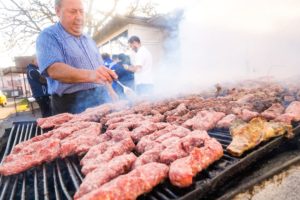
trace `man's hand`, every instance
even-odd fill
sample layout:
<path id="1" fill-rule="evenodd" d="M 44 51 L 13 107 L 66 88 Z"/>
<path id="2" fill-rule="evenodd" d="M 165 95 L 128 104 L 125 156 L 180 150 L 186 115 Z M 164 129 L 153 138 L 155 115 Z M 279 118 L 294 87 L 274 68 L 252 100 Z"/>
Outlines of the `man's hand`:
<path id="1" fill-rule="evenodd" d="M 113 71 L 109 69 L 104 66 L 100 66 L 99 68 L 93 71 L 91 71 L 91 78 L 92 82 L 97 83 L 103 84 L 104 83 L 111 83 L 113 80 L 118 78 L 117 74 Z"/>

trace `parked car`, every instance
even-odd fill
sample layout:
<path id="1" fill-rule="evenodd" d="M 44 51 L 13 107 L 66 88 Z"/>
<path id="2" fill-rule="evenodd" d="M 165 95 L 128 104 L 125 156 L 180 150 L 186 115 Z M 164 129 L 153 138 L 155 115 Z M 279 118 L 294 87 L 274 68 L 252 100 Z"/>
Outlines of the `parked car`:
<path id="1" fill-rule="evenodd" d="M 7 98 L 0 89 L 0 104 L 2 107 L 6 106 L 7 102 Z"/>

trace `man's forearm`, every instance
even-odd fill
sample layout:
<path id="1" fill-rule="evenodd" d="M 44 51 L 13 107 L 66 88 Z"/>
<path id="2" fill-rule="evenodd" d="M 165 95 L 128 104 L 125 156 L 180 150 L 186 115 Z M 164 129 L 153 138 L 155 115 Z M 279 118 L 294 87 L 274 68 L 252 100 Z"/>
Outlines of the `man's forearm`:
<path id="1" fill-rule="evenodd" d="M 53 79 L 57 80 L 61 82 L 68 83 L 78 83 L 93 82 L 93 73 L 91 70 L 81 69 L 77 69 L 70 66 L 66 64 L 62 63 L 54 63 L 54 64 L 50 66 L 47 70 L 49 76 Z"/>

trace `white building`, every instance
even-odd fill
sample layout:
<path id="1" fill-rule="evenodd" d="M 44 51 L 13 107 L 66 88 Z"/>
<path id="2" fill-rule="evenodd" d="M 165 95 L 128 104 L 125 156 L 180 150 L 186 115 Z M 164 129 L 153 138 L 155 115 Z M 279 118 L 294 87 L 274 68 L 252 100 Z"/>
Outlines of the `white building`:
<path id="1" fill-rule="evenodd" d="M 130 17 L 118 16 L 114 17 L 110 22 L 103 27 L 98 36 L 94 37 L 97 44 L 100 48 L 100 53 L 108 53 L 111 55 L 115 54 L 124 53 L 130 55 L 131 52 L 128 46 L 128 40 L 130 36 L 136 35 L 141 39 L 141 43 L 152 53 L 153 59 L 153 66 L 155 69 L 166 55 L 166 50 L 165 45 L 168 39 L 174 35 L 174 32 L 177 32 L 178 23 L 182 15 L 182 11 L 168 14 L 169 15 L 150 18 Z"/>

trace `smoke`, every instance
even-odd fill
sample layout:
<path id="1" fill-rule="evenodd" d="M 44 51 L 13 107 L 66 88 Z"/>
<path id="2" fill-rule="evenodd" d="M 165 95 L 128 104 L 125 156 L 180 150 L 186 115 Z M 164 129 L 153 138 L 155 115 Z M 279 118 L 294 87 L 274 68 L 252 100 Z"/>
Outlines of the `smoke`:
<path id="1" fill-rule="evenodd" d="M 187 92 L 212 86 L 217 83 L 227 82 L 264 77 L 273 77 L 278 80 L 294 77 L 300 75 L 300 58 L 299 54 L 300 50 L 300 13 L 300 2 L 296 0 L 248 0 L 244 1 L 234 0 L 213 0 L 191 1 L 187 1 L 183 18 L 180 23 L 178 32 L 171 33 L 171 37 L 166 41 L 165 46 L 167 54 L 164 60 L 156 74 L 156 80 L 158 92 L 166 94 L 168 92 L 171 94 L 183 92 Z"/>

